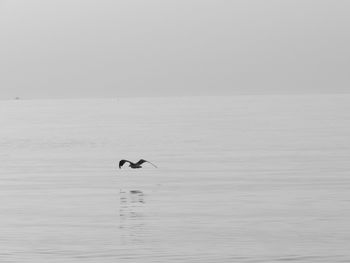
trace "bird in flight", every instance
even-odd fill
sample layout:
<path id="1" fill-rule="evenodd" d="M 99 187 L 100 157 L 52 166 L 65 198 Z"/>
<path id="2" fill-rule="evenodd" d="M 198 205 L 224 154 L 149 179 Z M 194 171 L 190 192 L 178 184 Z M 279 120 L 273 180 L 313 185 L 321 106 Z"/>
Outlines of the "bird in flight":
<path id="1" fill-rule="evenodd" d="M 150 162 L 146 160 L 142 159 L 141 158 L 138 162 L 134 163 L 127 160 L 123 160 L 125 159 L 121 160 L 120 159 L 119 166 L 119 170 L 126 162 L 129 163 L 129 167 L 134 168 L 142 168 L 142 166 L 141 165 L 146 162 L 151 164 L 152 165 L 157 168 L 157 166 Z"/>

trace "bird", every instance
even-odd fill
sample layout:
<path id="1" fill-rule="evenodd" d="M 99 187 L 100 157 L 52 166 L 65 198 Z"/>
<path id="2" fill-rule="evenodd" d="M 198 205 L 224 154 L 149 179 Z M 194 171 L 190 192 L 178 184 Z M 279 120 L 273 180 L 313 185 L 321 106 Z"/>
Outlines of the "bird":
<path id="1" fill-rule="evenodd" d="M 138 162 L 134 163 L 130 161 L 122 159 L 121 161 L 120 159 L 119 165 L 119 169 L 127 162 L 129 163 L 129 167 L 134 168 L 134 169 L 137 168 L 142 168 L 142 166 L 141 165 L 146 162 L 150 163 L 152 165 L 157 168 L 157 166 L 150 162 L 146 160 L 142 159 L 141 158 Z"/>

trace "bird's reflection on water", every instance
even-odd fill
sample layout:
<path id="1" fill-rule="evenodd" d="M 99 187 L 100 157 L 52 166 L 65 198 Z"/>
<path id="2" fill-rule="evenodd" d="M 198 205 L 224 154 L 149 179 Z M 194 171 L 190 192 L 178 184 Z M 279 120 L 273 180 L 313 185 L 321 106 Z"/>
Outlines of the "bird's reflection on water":
<path id="1" fill-rule="evenodd" d="M 145 222 L 144 218 L 145 212 L 145 200 L 144 193 L 140 190 L 120 190 L 120 208 L 119 212 L 120 218 L 121 242 L 125 244 L 139 244 L 144 242 L 143 238 L 145 234 Z"/>

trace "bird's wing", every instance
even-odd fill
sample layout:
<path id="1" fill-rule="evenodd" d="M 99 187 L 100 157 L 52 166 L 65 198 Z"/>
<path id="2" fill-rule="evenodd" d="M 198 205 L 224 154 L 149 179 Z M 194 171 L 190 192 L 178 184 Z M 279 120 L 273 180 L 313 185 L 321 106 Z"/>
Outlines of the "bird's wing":
<path id="1" fill-rule="evenodd" d="M 119 168 L 120 168 L 125 164 L 123 163 L 129 162 L 127 163 L 132 163 L 130 161 L 126 160 L 122 159 L 124 160 L 120 160 L 119 164 Z"/>
<path id="2" fill-rule="evenodd" d="M 134 164 L 139 165 L 141 165 L 146 162 L 149 162 L 143 159 L 141 159 L 136 163 Z"/>
<path id="3" fill-rule="evenodd" d="M 157 168 L 157 166 L 150 162 L 146 160 L 142 159 L 141 159 L 135 164 L 140 165 L 146 162 L 150 163 L 152 165 Z"/>

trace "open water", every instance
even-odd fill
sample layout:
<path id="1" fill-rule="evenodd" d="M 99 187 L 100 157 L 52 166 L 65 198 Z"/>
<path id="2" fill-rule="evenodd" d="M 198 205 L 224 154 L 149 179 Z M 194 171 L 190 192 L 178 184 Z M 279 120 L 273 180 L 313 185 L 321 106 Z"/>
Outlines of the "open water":
<path id="1" fill-rule="evenodd" d="M 350 262 L 350 95 L 299 95 L 295 96 L 257 96 L 170 98 L 129 98 L 86 100 L 24 100 L 0 102 L 0 262 L 66 262 L 133 262 L 328 262 Z M 124 158 L 134 161 L 143 158 L 156 164 L 158 168 L 145 164 L 143 169 L 117 169 L 118 161 Z"/>

